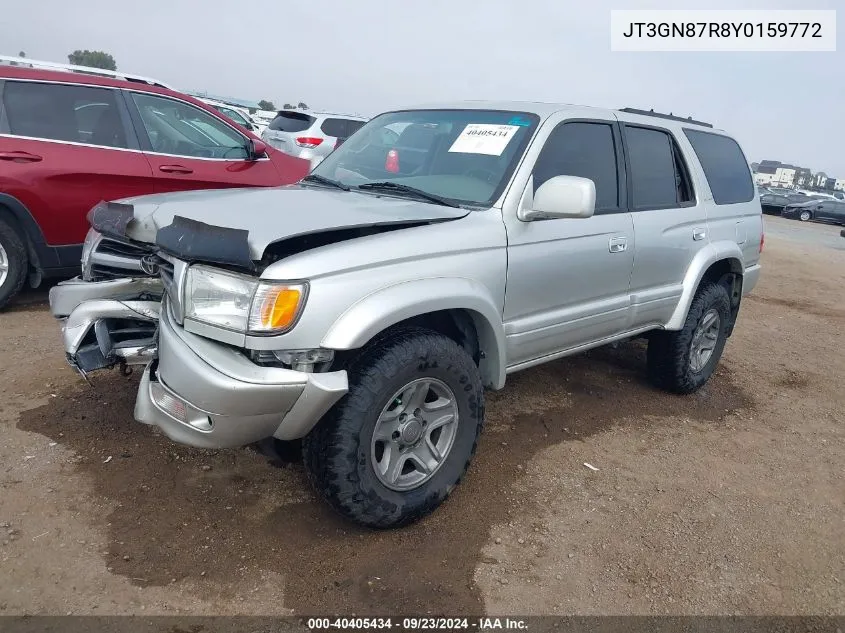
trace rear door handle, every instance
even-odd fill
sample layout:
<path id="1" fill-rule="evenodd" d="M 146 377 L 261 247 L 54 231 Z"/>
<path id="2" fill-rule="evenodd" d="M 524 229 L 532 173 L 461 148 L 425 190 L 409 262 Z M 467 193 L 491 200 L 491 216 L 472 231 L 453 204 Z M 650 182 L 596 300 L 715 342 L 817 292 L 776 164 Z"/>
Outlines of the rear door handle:
<path id="1" fill-rule="evenodd" d="M 700 241 L 705 239 L 707 235 L 706 229 L 701 227 L 693 228 L 693 241 Z"/>
<path id="2" fill-rule="evenodd" d="M 8 152 L 0 152 L 0 160 L 12 161 L 21 163 L 32 162 L 38 162 L 42 160 L 43 157 L 22 151 L 10 151 Z"/>
<path id="3" fill-rule="evenodd" d="M 625 252 L 627 249 L 627 237 L 614 237 L 609 239 L 609 252 L 614 253 Z"/>
<path id="4" fill-rule="evenodd" d="M 189 174 L 193 173 L 193 169 L 180 165 L 159 165 L 159 170 L 166 173 L 170 173 Z"/>

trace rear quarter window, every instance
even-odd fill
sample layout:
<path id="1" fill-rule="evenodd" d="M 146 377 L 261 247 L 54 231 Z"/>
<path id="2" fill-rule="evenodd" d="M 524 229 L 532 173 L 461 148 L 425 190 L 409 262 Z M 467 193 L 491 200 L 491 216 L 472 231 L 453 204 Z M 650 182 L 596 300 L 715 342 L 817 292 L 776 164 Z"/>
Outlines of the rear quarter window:
<path id="1" fill-rule="evenodd" d="M 321 131 L 328 136 L 332 137 L 343 138 L 349 136 L 347 129 L 347 122 L 345 119 L 331 118 L 327 118 L 322 122 Z"/>
<path id="2" fill-rule="evenodd" d="M 692 146 L 707 178 L 715 203 L 721 205 L 749 202 L 754 198 L 754 186 L 748 164 L 741 149 L 735 140 L 726 136 L 697 130 L 685 129 L 684 133 Z"/>

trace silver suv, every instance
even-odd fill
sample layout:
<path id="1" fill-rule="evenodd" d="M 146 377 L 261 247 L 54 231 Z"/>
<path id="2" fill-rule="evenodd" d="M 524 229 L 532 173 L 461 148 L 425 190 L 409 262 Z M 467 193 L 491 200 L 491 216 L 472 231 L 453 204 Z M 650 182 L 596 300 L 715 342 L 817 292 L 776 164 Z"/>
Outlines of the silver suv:
<path id="1" fill-rule="evenodd" d="M 262 133 L 262 139 L 272 146 L 290 155 L 309 160 L 314 167 L 338 146 L 364 125 L 366 119 L 359 116 L 300 110 L 282 110 Z"/>
<path id="2" fill-rule="evenodd" d="M 164 194 L 99 204 L 89 215 L 92 226 L 83 256 L 84 277 L 53 287 L 50 297 L 53 314 L 62 320 L 67 360 L 83 374 L 115 365 L 144 367 L 135 407 L 137 421 L 157 426 L 173 440 L 199 447 L 235 447 L 272 438 L 283 441 L 302 439 L 305 464 L 317 489 L 342 515 L 369 526 L 394 527 L 419 519 L 442 502 L 467 470 L 483 424 L 485 389 L 503 389 L 508 374 L 610 342 L 647 336 L 647 373 L 655 385 L 682 395 L 698 390 L 712 375 L 736 322 L 743 296 L 758 283 L 763 236 L 760 204 L 744 154 L 731 136 L 697 121 L 627 109 L 618 111 L 548 104 L 457 103 L 385 113 L 369 122 L 297 185 L 283 188 Z"/>

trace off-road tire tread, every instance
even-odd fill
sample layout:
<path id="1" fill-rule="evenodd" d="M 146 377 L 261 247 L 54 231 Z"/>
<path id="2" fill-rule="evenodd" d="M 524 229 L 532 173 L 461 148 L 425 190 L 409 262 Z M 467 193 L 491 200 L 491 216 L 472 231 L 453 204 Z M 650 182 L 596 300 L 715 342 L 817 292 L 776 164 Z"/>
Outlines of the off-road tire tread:
<path id="1" fill-rule="evenodd" d="M 469 354 L 450 338 L 430 330 L 417 327 L 408 327 L 392 331 L 375 339 L 348 365 L 349 391 L 326 415 L 303 441 L 303 458 L 309 479 L 316 490 L 335 510 L 348 519 L 373 528 L 396 528 L 415 522 L 435 509 L 463 478 L 476 451 L 484 419 L 483 389 L 478 369 Z M 357 435 L 364 419 L 378 398 L 384 398 L 383 387 L 399 367 L 420 358 L 435 358 L 439 363 L 455 365 L 469 376 L 478 400 L 475 434 L 471 449 L 454 484 L 445 490 L 434 491 L 415 507 L 400 507 L 381 498 L 371 490 L 362 489 L 357 469 L 349 465 L 359 463 Z M 462 418 L 461 424 L 473 423 Z"/>
<path id="2" fill-rule="evenodd" d="M 26 247 L 18 233 L 0 217 L 0 238 L 9 260 L 9 268 L 8 275 L 0 291 L 0 309 L 4 308 L 8 302 L 18 294 L 26 281 L 28 269 L 28 259 Z"/>
<path id="3" fill-rule="evenodd" d="M 726 288 L 719 284 L 707 282 L 700 286 L 692 302 L 683 328 L 679 331 L 663 331 L 655 332 L 650 336 L 647 351 L 647 370 L 650 381 L 656 386 L 664 390 L 679 394 L 688 394 L 696 391 L 705 384 L 712 374 L 724 348 L 730 316 L 730 299 Z M 714 306 L 720 313 L 722 332 L 714 350 L 715 361 L 708 364 L 704 372 L 696 374 L 689 368 L 689 352 L 696 326 L 705 312 Z"/>

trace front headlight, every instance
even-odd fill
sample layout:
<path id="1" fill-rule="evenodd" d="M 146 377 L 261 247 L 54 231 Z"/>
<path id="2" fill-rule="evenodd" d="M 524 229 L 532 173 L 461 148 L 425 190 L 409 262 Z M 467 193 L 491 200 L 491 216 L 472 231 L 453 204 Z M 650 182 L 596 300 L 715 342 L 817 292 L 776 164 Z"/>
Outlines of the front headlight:
<path id="1" fill-rule="evenodd" d="M 96 246 L 102 238 L 102 234 L 92 228 L 90 228 L 83 243 L 81 258 L 81 266 L 83 279 L 88 280 L 89 274 L 89 269 L 88 271 L 90 257 Z"/>
<path id="2" fill-rule="evenodd" d="M 306 292 L 305 284 L 292 284 L 262 281 L 253 277 L 203 266 L 192 266 L 188 269 L 185 285 L 185 318 L 234 331 L 264 335 L 282 333 L 293 326 L 303 306 Z"/>

